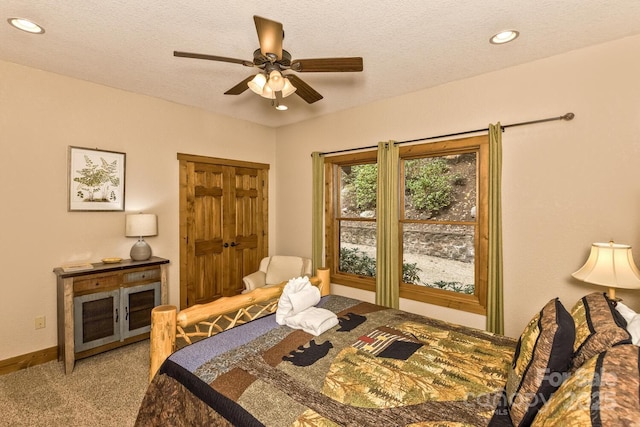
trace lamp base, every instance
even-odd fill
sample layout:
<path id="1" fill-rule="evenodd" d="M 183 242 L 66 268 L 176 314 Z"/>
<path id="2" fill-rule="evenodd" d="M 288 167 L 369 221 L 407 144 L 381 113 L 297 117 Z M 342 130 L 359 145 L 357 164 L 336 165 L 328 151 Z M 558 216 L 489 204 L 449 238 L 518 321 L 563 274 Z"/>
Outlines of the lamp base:
<path id="1" fill-rule="evenodd" d="M 132 247 L 130 253 L 130 258 L 135 261 L 141 261 L 148 260 L 151 256 L 152 252 L 150 247 L 142 238 L 136 242 Z"/>
<path id="2" fill-rule="evenodd" d="M 615 288 L 609 287 L 608 289 L 607 296 L 609 300 L 611 300 L 615 308 L 618 302 L 622 301 L 622 299 L 617 297 L 616 294 Z"/>

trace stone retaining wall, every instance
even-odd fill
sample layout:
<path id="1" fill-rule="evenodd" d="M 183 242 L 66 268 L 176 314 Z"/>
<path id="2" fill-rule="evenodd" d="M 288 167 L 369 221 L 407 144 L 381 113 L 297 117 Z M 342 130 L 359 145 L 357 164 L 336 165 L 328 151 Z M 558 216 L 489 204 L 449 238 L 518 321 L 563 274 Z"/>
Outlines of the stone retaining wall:
<path id="1" fill-rule="evenodd" d="M 474 261 L 474 237 L 470 226 L 440 225 L 408 225 L 404 233 L 404 248 L 408 253 L 441 257 L 447 259 L 470 263 Z M 350 226 L 341 225 L 341 242 L 359 245 L 376 246 L 376 228 L 375 224 L 360 222 Z"/>

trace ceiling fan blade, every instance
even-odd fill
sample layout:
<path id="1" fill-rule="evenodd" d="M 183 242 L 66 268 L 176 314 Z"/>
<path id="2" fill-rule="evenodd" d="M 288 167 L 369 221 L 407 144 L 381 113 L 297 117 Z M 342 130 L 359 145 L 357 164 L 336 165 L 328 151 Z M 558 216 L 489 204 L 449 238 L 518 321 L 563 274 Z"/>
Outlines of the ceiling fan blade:
<path id="1" fill-rule="evenodd" d="M 303 99 L 308 103 L 311 104 L 320 100 L 324 97 L 316 91 L 296 75 L 289 74 L 286 76 L 290 81 L 290 83 L 297 89 L 295 93 Z"/>
<path id="2" fill-rule="evenodd" d="M 298 72 L 358 72 L 363 71 L 363 59 L 360 57 L 347 57 L 345 58 L 326 58 L 302 59 L 294 60 L 291 65 L 291 69 Z"/>
<path id="3" fill-rule="evenodd" d="M 262 54 L 266 57 L 270 53 L 276 55 L 277 59 L 278 60 L 282 59 L 282 44 L 284 36 L 283 26 L 281 23 L 257 16 L 254 15 L 254 20 Z"/>
<path id="4" fill-rule="evenodd" d="M 216 61 L 224 62 L 235 63 L 250 67 L 254 66 L 253 62 L 240 59 L 232 58 L 210 55 L 178 51 L 174 51 L 174 56 L 179 57 L 184 57 L 188 58 L 209 60 Z"/>
<path id="5" fill-rule="evenodd" d="M 251 75 L 239 83 L 235 86 L 228 90 L 223 94 L 228 95 L 238 95 L 242 93 L 249 88 L 247 84 L 250 81 L 256 76 L 252 75 Z"/>

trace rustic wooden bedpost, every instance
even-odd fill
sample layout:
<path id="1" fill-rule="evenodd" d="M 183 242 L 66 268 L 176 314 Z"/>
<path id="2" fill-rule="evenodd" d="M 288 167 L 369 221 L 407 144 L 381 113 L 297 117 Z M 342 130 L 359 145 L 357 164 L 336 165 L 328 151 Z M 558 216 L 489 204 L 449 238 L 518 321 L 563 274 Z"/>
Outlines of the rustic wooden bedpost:
<path id="1" fill-rule="evenodd" d="M 330 294 L 330 269 L 326 267 L 317 269 L 316 275 L 321 281 L 321 286 L 320 290 L 321 292 L 321 296 L 325 296 Z"/>
<path id="2" fill-rule="evenodd" d="M 176 306 L 170 305 L 160 305 L 152 309 L 151 316 L 150 349 L 150 372 L 149 381 L 152 380 L 160 366 L 164 361 L 175 349 L 176 332 L 176 322 L 177 310 Z"/>

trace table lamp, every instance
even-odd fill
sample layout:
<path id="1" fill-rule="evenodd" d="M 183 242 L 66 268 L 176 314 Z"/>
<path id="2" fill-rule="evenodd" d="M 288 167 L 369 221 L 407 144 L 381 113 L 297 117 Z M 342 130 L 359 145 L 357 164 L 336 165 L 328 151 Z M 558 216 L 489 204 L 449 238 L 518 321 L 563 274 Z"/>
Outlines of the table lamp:
<path id="1" fill-rule="evenodd" d="M 631 246 L 623 244 L 617 244 L 612 241 L 608 243 L 593 243 L 590 254 L 585 264 L 577 271 L 572 274 L 573 277 L 584 282 L 598 285 L 608 287 L 608 297 L 612 300 L 616 300 L 615 289 L 640 289 L 640 272 L 636 266 L 632 257 Z"/>
<path id="2" fill-rule="evenodd" d="M 150 258 L 152 252 L 150 247 L 144 240 L 143 236 L 152 236 L 157 235 L 157 216 L 154 214 L 144 214 L 140 213 L 126 215 L 125 226 L 125 235 L 128 237 L 138 237 L 138 240 L 131 249 L 130 254 L 131 259 L 135 261 L 142 261 Z"/>

